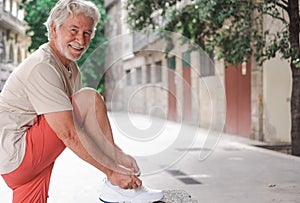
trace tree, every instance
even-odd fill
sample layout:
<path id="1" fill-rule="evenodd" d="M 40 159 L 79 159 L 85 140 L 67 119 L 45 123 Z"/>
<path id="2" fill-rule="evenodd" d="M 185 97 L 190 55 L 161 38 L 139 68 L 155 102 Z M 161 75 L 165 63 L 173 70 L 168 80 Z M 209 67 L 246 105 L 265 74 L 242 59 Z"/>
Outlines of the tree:
<path id="1" fill-rule="evenodd" d="M 22 0 L 20 7 L 25 10 L 25 21 L 27 22 L 28 28 L 26 31 L 26 33 L 32 40 L 30 47 L 27 49 L 31 52 L 37 49 L 42 44 L 48 42 L 47 31 L 46 26 L 43 25 L 46 21 L 49 15 L 51 9 L 53 8 L 57 1 L 49 0 Z M 97 27 L 97 30 L 88 50 L 87 51 L 78 62 L 79 68 L 85 62 L 87 58 L 96 48 L 100 44 L 104 43 L 107 40 L 104 36 L 104 26 L 107 19 L 106 11 L 103 6 L 104 4 L 103 0 L 92 0 L 97 6 L 101 15 L 101 19 Z M 92 78 L 98 77 L 98 76 L 93 69 L 86 69 L 82 71 L 82 77 L 84 86 L 88 85 L 88 81 Z M 101 93 L 103 90 L 103 86 L 104 82 L 102 78 L 97 88 Z M 103 62 L 104 59 L 99 59 L 94 62 L 95 67 L 99 67 Z"/>
<path id="2" fill-rule="evenodd" d="M 152 0 L 146 1 L 132 0 L 128 0 L 126 4 L 126 8 L 128 12 L 128 23 L 133 30 L 144 30 L 155 29 L 176 32 L 188 38 L 209 53 L 216 51 L 215 55 L 219 59 L 223 59 L 227 65 L 231 64 L 234 65 L 245 62 L 249 56 L 254 56 L 257 62 L 261 65 L 267 60 L 274 57 L 279 53 L 283 59 L 289 60 L 292 73 L 291 119 L 292 154 L 300 156 L 300 60 L 299 35 L 300 29 L 299 4 L 299 0 L 196 0 L 192 1 L 178 0 Z M 263 20 L 267 16 L 282 23 L 284 27 L 276 33 L 262 30 Z"/>

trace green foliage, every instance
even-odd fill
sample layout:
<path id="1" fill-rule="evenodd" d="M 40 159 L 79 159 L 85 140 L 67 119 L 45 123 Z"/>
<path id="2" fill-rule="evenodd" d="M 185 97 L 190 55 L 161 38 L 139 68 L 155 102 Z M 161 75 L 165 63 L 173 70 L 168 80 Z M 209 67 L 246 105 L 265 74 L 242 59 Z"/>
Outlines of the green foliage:
<path id="1" fill-rule="evenodd" d="M 25 9 L 25 20 L 27 23 L 29 27 L 26 32 L 29 37 L 31 37 L 32 41 L 30 47 L 28 48 L 30 52 L 35 50 L 42 44 L 48 41 L 47 36 L 46 37 L 47 30 L 45 26 L 43 24 L 47 19 L 51 9 L 55 4 L 56 2 L 52 0 L 22 0 L 21 7 L 21 8 Z"/>
<path id="2" fill-rule="evenodd" d="M 48 41 L 47 35 L 47 31 L 46 26 L 43 25 L 46 21 L 49 15 L 50 11 L 57 1 L 49 0 L 22 0 L 20 7 L 25 10 L 25 20 L 28 24 L 28 28 L 26 32 L 29 37 L 30 35 L 32 43 L 29 48 L 30 53 L 31 52 L 39 48 L 39 46 Z M 107 17 L 106 12 L 103 6 L 104 3 L 103 0 L 92 0 L 97 6 L 101 15 L 101 19 L 97 27 L 97 30 L 88 50 L 87 51 L 78 62 L 79 68 L 83 64 L 90 54 L 96 49 L 98 45 L 103 43 L 107 40 L 104 36 L 104 28 Z M 98 77 L 95 70 L 90 68 L 88 71 L 82 71 L 83 84 L 84 86 L 88 85 L 88 81 L 97 77 Z M 95 68 L 100 66 L 103 63 L 104 59 L 103 57 L 93 61 Z M 99 83 L 98 88 L 101 86 L 103 87 L 103 84 Z M 104 81 L 100 77 L 99 80 Z"/>
<path id="3" fill-rule="evenodd" d="M 220 59 L 224 59 L 229 64 L 235 64 L 245 62 L 248 56 L 254 55 L 256 60 L 262 63 L 266 60 L 276 56 L 279 51 L 285 59 L 291 58 L 293 50 L 289 40 L 288 22 L 280 14 L 279 9 L 286 10 L 286 6 L 287 1 L 265 0 L 258 1 L 248 0 L 196 0 L 188 2 L 183 0 L 151 0 L 147 1 L 133 0 L 128 0 L 126 6 L 128 13 L 128 23 L 133 30 L 140 30 L 155 29 L 176 32 L 188 38 L 209 53 L 216 51 L 215 55 Z M 281 21 L 286 26 L 277 33 L 270 33 L 261 29 L 264 15 Z"/>

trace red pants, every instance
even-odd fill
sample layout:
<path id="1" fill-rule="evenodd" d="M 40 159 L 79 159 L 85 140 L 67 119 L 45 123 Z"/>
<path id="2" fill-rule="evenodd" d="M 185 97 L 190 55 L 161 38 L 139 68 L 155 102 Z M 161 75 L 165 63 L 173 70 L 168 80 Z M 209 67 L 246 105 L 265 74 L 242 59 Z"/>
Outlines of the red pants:
<path id="1" fill-rule="evenodd" d="M 38 117 L 38 122 L 27 131 L 26 138 L 26 150 L 24 158 L 20 166 L 15 170 L 7 174 L 1 175 L 7 184 L 13 191 L 13 203 L 46 203 L 47 201 L 50 179 L 51 173 L 56 159 L 62 152 L 65 148 L 65 146 L 61 140 L 57 136 L 51 128 L 43 115 Z"/>

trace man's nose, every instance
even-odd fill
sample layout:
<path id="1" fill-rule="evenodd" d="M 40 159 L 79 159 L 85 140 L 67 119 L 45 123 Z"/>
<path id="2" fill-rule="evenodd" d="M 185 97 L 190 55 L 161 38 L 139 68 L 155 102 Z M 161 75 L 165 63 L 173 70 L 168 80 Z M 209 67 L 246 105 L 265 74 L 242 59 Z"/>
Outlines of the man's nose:
<path id="1" fill-rule="evenodd" d="M 78 33 L 76 36 L 76 40 L 80 45 L 84 45 L 85 44 L 85 40 L 84 35 L 83 33 Z"/>

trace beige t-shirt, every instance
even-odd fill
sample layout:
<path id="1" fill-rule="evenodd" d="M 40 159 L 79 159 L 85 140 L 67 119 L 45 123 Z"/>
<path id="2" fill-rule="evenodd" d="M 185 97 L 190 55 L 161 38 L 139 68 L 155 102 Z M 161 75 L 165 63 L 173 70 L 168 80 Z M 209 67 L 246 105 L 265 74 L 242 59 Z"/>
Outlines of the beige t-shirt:
<path id="1" fill-rule="evenodd" d="M 26 136 L 26 130 L 32 126 L 37 115 L 54 112 L 69 110 L 73 109 L 69 98 L 82 87 L 79 69 L 76 63 L 71 63 L 68 70 L 61 62 L 47 43 L 42 46 L 15 69 L 7 81 L 0 95 L 0 174 L 9 173 L 19 166 L 25 154 Z"/>

